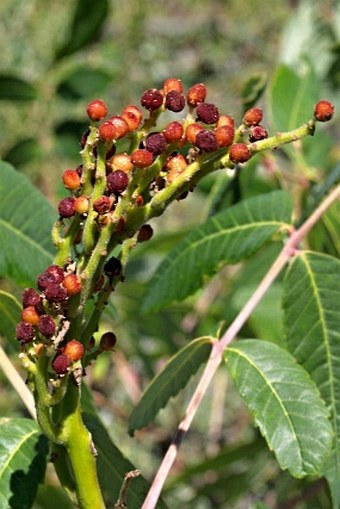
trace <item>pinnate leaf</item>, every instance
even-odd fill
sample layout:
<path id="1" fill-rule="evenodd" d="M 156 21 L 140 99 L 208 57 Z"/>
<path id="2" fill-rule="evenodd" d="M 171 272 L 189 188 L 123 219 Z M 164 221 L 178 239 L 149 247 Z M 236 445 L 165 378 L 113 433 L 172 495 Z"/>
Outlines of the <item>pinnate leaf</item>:
<path id="1" fill-rule="evenodd" d="M 0 421 L 0 508 L 5 509 L 9 508 L 14 509 L 31 509 L 39 484 L 43 479 L 45 470 L 48 451 L 48 442 L 45 436 L 41 434 L 38 424 L 34 420 L 19 418 L 2 418 Z"/>
<path id="2" fill-rule="evenodd" d="M 280 191 L 275 192 L 249 199 L 226 210 L 212 217 L 203 225 L 193 230 L 173 251 L 168 254 L 151 281 L 143 303 L 143 308 L 148 311 L 160 308 L 176 300 L 182 300 L 194 292 L 202 286 L 204 276 L 216 273 L 222 263 L 233 264 L 253 254 L 265 244 L 272 236 L 276 232 L 290 223 L 292 206 L 289 195 Z"/>
<path id="3" fill-rule="evenodd" d="M 27 177 L 16 172 L 9 164 L 0 161 L 0 236 L 1 240 L 0 261 L 0 277 L 9 277 L 21 285 L 30 285 L 34 283 L 36 274 L 43 271 L 52 261 L 54 249 L 51 239 L 51 228 L 57 217 L 56 213 L 46 199 L 32 184 Z"/>
<path id="4" fill-rule="evenodd" d="M 317 387 L 303 368 L 297 364 L 291 354 L 272 343 L 260 340 L 249 340 L 240 341 L 227 349 L 225 356 L 227 360 L 231 375 L 241 395 L 245 401 L 269 447 L 274 453 L 281 468 L 288 469 L 291 475 L 298 478 L 308 475 L 314 475 L 319 473 L 323 462 L 329 451 L 333 434 L 326 407 L 319 394 Z"/>
<path id="5" fill-rule="evenodd" d="M 182 349 L 168 361 L 164 368 L 151 382 L 144 392 L 139 403 L 134 409 L 130 417 L 129 428 L 129 433 L 132 434 L 136 430 L 148 425 L 155 417 L 159 411 L 166 405 L 170 398 L 176 396 L 187 384 L 190 379 L 197 371 L 202 363 L 207 360 L 210 354 L 212 345 L 212 338 L 208 337 L 202 337 L 191 342 Z"/>
<path id="6" fill-rule="evenodd" d="M 340 293 L 340 261 L 327 255 L 310 252 L 302 252 L 294 258 L 285 279 L 284 299 L 283 303 L 285 328 L 288 348 L 301 365 L 308 371 L 311 377 L 317 385 L 324 400 L 331 411 L 331 419 L 335 435 L 335 440 L 331 454 L 324 468 L 324 473 L 330 485 L 334 507 L 340 507 L 340 315 L 339 311 Z"/>

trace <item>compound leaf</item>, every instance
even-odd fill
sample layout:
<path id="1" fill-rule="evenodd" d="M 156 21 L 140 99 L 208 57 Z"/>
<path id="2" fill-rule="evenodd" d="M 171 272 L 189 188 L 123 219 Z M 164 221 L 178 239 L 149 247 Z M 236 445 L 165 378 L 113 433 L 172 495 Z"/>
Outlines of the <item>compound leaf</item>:
<path id="1" fill-rule="evenodd" d="M 249 340 L 241 340 L 236 344 L 228 348 L 225 355 L 231 375 L 241 395 L 245 401 L 268 444 L 269 448 L 273 450 L 281 469 L 288 469 L 291 475 L 298 478 L 308 475 L 314 475 L 319 473 L 323 462 L 329 450 L 333 436 L 332 428 L 328 418 L 328 412 L 316 386 L 302 366 L 298 365 L 291 354 L 272 343 L 260 340 Z"/>
<path id="2" fill-rule="evenodd" d="M 148 290 L 143 303 L 144 310 L 148 311 L 158 309 L 176 300 L 182 300 L 194 292 L 202 286 L 204 276 L 215 274 L 222 264 L 233 264 L 253 254 L 265 244 L 276 232 L 291 222 L 291 201 L 289 195 L 278 190 L 265 195 L 255 197 L 229 208 L 212 217 L 203 225 L 195 229 L 167 255 L 148 286 Z"/>
<path id="3" fill-rule="evenodd" d="M 317 385 L 324 400 L 331 411 L 331 419 L 335 435 L 335 440 L 331 455 L 324 468 L 324 473 L 330 485 L 334 507 L 340 507 L 340 316 L 339 312 L 340 292 L 340 261 L 327 255 L 310 252 L 302 252 L 294 258 L 285 278 L 284 301 L 283 300 L 285 329 L 288 348 L 301 365 L 308 371 L 311 377 Z"/>

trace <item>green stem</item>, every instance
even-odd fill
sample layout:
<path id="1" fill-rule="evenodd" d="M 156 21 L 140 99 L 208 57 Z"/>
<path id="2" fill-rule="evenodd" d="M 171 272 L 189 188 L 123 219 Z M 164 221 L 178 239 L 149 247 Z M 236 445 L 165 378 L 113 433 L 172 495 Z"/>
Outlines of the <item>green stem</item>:
<path id="1" fill-rule="evenodd" d="M 63 418 L 60 439 L 65 445 L 66 450 L 68 454 L 75 482 L 79 508 L 82 509 L 105 509 L 105 505 L 102 496 L 97 474 L 96 463 L 93 450 L 91 435 L 83 423 L 81 415 L 80 398 L 80 389 L 70 381 L 67 392 L 63 401 Z"/>

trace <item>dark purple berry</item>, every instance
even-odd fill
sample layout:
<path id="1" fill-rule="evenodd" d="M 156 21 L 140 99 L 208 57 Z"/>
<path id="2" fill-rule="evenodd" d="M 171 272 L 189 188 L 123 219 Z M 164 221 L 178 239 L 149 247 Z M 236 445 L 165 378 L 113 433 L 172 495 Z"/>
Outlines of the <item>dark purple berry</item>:
<path id="1" fill-rule="evenodd" d="M 37 276 L 37 284 L 40 290 L 44 291 L 47 287 L 51 285 L 56 284 L 55 277 L 52 273 L 49 273 L 45 272 Z"/>
<path id="2" fill-rule="evenodd" d="M 39 320 L 38 327 L 39 332 L 47 338 L 51 337 L 55 333 L 56 327 L 56 325 L 53 319 L 50 315 L 41 315 Z"/>
<path id="3" fill-rule="evenodd" d="M 23 343 L 28 343 L 32 341 L 35 337 L 34 329 L 32 325 L 30 323 L 24 322 L 19 322 L 16 327 L 16 338 Z"/>
<path id="4" fill-rule="evenodd" d="M 117 341 L 116 335 L 112 332 L 107 332 L 103 334 L 100 340 L 100 346 L 101 350 L 107 351 L 113 349 Z"/>
<path id="5" fill-rule="evenodd" d="M 73 216 L 75 212 L 74 207 L 74 200 L 76 200 L 72 197 L 68 197 L 61 200 L 58 205 L 58 211 L 61 218 L 68 218 Z"/>
<path id="6" fill-rule="evenodd" d="M 122 270 L 122 265 L 119 259 L 115 257 L 112 257 L 105 263 L 104 268 L 104 272 L 107 276 L 112 277 L 114 277 L 120 275 Z"/>
<path id="7" fill-rule="evenodd" d="M 206 124 L 213 124 L 217 122 L 220 116 L 218 108 L 213 104 L 209 103 L 199 103 L 196 110 L 198 120 L 199 120 Z"/>
<path id="8" fill-rule="evenodd" d="M 57 265 L 50 265 L 45 271 L 45 273 L 53 275 L 55 283 L 60 283 L 64 280 L 65 274 L 63 268 Z"/>
<path id="9" fill-rule="evenodd" d="M 147 138 L 145 144 L 145 148 L 156 156 L 161 154 L 161 153 L 165 151 L 167 144 L 165 136 L 161 133 L 151 133 Z"/>
<path id="10" fill-rule="evenodd" d="M 163 102 L 163 96 L 161 92 L 159 90 L 155 89 L 149 89 L 142 94 L 141 99 L 141 105 L 148 110 L 151 111 L 157 110 L 162 104 Z"/>
<path id="11" fill-rule="evenodd" d="M 184 96 L 179 92 L 175 90 L 171 90 L 166 94 L 165 103 L 165 107 L 169 110 L 175 112 L 179 112 L 183 110 L 186 102 Z"/>
<path id="12" fill-rule="evenodd" d="M 39 294 L 35 289 L 31 288 L 26 288 L 23 293 L 22 298 L 22 303 L 24 308 L 31 306 L 37 306 L 41 302 L 41 298 Z"/>
<path id="13" fill-rule="evenodd" d="M 107 179 L 107 187 L 110 193 L 122 193 L 127 187 L 129 183 L 129 179 L 128 174 L 121 170 L 117 170 L 110 173 L 108 174 Z"/>
<path id="14" fill-rule="evenodd" d="M 217 150 L 218 146 L 217 141 L 215 135 L 212 131 L 206 130 L 202 130 L 197 133 L 195 141 L 196 146 L 205 152 L 212 152 L 216 150 Z"/>
<path id="15" fill-rule="evenodd" d="M 56 303 L 61 302 L 67 299 L 67 294 L 66 289 L 56 284 L 51 284 L 46 288 L 44 292 L 47 299 L 48 301 Z"/>
<path id="16" fill-rule="evenodd" d="M 68 356 L 62 353 L 58 354 L 57 354 L 52 363 L 52 367 L 57 374 L 59 375 L 63 375 L 67 374 L 69 366 L 70 366 L 70 360 Z"/>

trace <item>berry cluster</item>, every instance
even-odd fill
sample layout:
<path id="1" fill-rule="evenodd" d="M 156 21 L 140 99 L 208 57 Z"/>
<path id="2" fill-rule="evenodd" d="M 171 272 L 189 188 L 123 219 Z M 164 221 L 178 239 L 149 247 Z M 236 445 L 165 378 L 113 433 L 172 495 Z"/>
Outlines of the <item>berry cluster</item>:
<path id="1" fill-rule="evenodd" d="M 81 140 L 82 163 L 76 169 L 66 169 L 62 175 L 62 182 L 70 194 L 58 203 L 59 218 L 51 235 L 58 251 L 55 263 L 37 277 L 37 290 L 28 287 L 24 292 L 22 318 L 16 329 L 16 337 L 32 357 L 38 357 L 43 348 L 56 375 L 66 375 L 81 358 L 84 365 L 99 353 L 114 347 L 116 340 L 114 333 L 105 333 L 95 351 L 87 352 L 95 347 L 92 334 L 97 330 L 100 316 L 116 283 L 122 281 L 127 249 L 131 249 L 136 243 L 150 240 L 154 229 L 146 222 L 161 213 L 172 200 L 184 198 L 187 194 L 204 175 L 220 167 L 230 167 L 247 162 L 268 137 L 267 129 L 261 124 L 263 116 L 261 108 L 253 107 L 246 111 L 240 124 L 236 126 L 233 118 L 228 114 L 221 113 L 215 104 L 207 102 L 207 89 L 203 83 L 197 83 L 184 92 L 181 81 L 175 77 L 164 81 L 162 89 L 150 88 L 141 95 L 140 106 L 130 104 L 119 114 L 108 116 L 108 108 L 102 100 L 96 99 L 87 104 L 87 114 L 92 124 Z M 322 100 L 314 108 L 314 119 L 301 136 L 312 133 L 315 121 L 327 121 L 333 116 L 334 109 L 330 102 Z M 181 119 L 170 118 L 161 128 L 156 126 L 162 113 L 167 113 L 166 117 L 181 113 Z M 86 317 L 86 303 L 95 296 L 94 312 Z M 123 244 L 118 257 L 109 256 L 111 252 Z"/>

